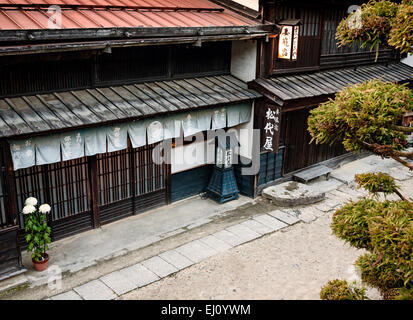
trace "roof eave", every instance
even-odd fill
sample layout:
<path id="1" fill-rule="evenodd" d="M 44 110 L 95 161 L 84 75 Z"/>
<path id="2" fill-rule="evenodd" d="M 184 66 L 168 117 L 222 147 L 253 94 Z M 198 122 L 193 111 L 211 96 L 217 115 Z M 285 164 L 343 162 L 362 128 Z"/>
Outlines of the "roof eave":
<path id="1" fill-rule="evenodd" d="M 130 38 L 169 37 L 198 36 L 215 36 L 261 34 L 264 36 L 275 32 L 279 29 L 273 24 L 260 24 L 258 25 L 207 27 L 156 27 L 98 28 L 83 29 L 79 28 L 73 29 L 42 29 L 20 30 L 0 30 L 0 43 L 9 42 L 18 42 L 33 43 L 40 41 L 84 40 L 91 39 L 97 40 L 110 39 L 132 39 Z"/>
<path id="2" fill-rule="evenodd" d="M 57 52 L 81 51 L 94 50 L 103 50 L 109 47 L 113 48 L 126 47 L 131 47 L 157 45 L 166 45 L 179 44 L 202 45 L 202 42 L 224 41 L 245 40 L 249 40 L 258 39 L 266 36 L 266 33 L 254 33 L 250 34 L 243 34 L 227 35 L 223 36 L 219 35 L 205 36 L 179 37 L 157 38 L 129 39 L 118 39 L 90 41 L 57 42 L 53 42 L 34 44 L 19 44 L 3 46 L 0 46 L 0 56 L 18 55 Z"/>

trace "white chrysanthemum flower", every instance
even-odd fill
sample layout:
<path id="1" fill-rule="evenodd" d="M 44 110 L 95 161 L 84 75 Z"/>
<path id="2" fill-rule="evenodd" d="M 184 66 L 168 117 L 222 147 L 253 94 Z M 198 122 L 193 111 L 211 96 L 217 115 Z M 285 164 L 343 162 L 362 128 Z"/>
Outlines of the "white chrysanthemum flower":
<path id="1" fill-rule="evenodd" d="M 23 214 L 30 214 L 36 211 L 36 209 L 33 205 L 27 204 L 29 205 L 24 206 L 23 210 Z"/>
<path id="2" fill-rule="evenodd" d="M 39 208 L 39 212 L 45 214 L 51 211 L 51 209 L 50 205 L 46 204 L 42 204 Z"/>
<path id="3" fill-rule="evenodd" d="M 38 200 L 37 199 L 33 197 L 30 197 L 26 199 L 25 204 L 25 205 L 29 205 L 36 206 L 38 202 Z"/>

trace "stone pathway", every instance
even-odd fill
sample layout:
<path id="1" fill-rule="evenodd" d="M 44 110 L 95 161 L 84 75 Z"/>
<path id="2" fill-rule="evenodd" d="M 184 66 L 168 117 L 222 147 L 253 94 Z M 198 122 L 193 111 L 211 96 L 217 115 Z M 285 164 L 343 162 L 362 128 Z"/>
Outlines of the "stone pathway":
<path id="1" fill-rule="evenodd" d="M 76 300 L 80 299 L 89 300 L 110 300 L 135 289 L 145 286 L 161 279 L 217 254 L 258 238 L 269 233 L 274 232 L 287 227 L 300 221 L 300 215 L 294 214 L 279 210 L 275 210 L 267 214 L 259 215 L 215 233 L 193 241 L 126 268 L 121 269 L 84 284 L 64 293 L 51 297 L 52 300 Z"/>
<path id="2" fill-rule="evenodd" d="M 250 219 L 226 228 L 222 230 L 167 251 L 136 264 L 113 272 L 74 288 L 67 292 L 51 297 L 52 300 L 75 300 L 79 299 L 90 300 L 110 300 L 136 289 L 160 280 L 188 267 L 201 262 L 213 256 L 266 235 L 280 230 L 297 223 L 310 223 L 327 213 L 338 208 L 347 200 L 356 200 L 366 194 L 359 190 L 355 191 L 350 186 L 343 186 L 338 189 L 326 193 L 326 200 L 302 208 L 282 208 L 263 214 L 254 216 Z"/>
<path id="3" fill-rule="evenodd" d="M 266 200 L 261 200 L 267 205 L 253 204 L 245 217 L 242 210 L 236 211 L 222 227 L 219 223 L 214 224 L 204 217 L 192 222 L 193 227 L 187 226 L 188 233 L 195 229 L 191 236 L 187 236 L 161 250 L 147 254 L 137 259 L 119 262 L 118 267 L 105 271 L 91 270 L 88 278 L 83 281 L 78 280 L 72 285 L 66 281 L 65 292 L 53 296 L 47 299 L 58 300 L 97 300 L 111 300 L 130 295 L 134 297 L 136 292 L 142 292 L 161 285 L 163 281 L 173 279 L 192 270 L 226 255 L 236 252 L 243 252 L 247 248 L 276 236 L 281 229 L 289 239 L 291 234 L 297 236 L 294 232 L 298 227 L 303 233 L 308 229 L 322 230 L 323 237 L 332 232 L 326 223 L 336 209 L 340 208 L 346 201 L 359 199 L 367 195 L 366 191 L 358 189 L 350 178 L 351 172 L 345 167 L 336 170 L 338 178 L 331 178 L 327 181 L 320 180 L 309 183 L 325 194 L 324 200 L 305 206 L 299 206 L 291 208 L 278 207 Z M 412 180 L 412 174 L 397 164 L 384 162 L 382 167 L 373 155 L 349 164 L 352 170 L 362 172 L 374 166 L 376 170 L 387 172 L 400 171 L 396 179 L 400 183 L 405 196 L 413 198 L 413 190 L 410 185 Z M 311 242 L 303 241 L 298 249 L 295 240 L 291 239 L 286 245 L 287 249 L 300 254 L 302 248 L 306 248 L 312 252 Z M 315 255 L 311 255 L 311 259 L 323 259 L 324 252 L 321 248 Z M 337 248 L 329 253 L 339 260 L 343 257 L 335 253 L 342 247 L 339 242 Z M 278 254 L 275 262 L 291 263 L 289 256 L 284 254 L 287 260 L 278 259 Z M 214 227 L 195 231 L 199 225 L 207 226 L 214 225 Z M 276 265 L 279 273 L 288 270 Z M 236 250 L 231 250 L 248 242 L 250 243 Z M 270 266 L 274 261 L 266 261 Z M 150 216 L 152 222 L 157 220 Z M 257 241 L 251 242 L 259 238 L 264 238 Z M 322 239 L 319 244 L 324 244 Z M 258 212 L 256 208 L 261 208 Z M 201 276 L 197 273 L 197 278 Z"/>

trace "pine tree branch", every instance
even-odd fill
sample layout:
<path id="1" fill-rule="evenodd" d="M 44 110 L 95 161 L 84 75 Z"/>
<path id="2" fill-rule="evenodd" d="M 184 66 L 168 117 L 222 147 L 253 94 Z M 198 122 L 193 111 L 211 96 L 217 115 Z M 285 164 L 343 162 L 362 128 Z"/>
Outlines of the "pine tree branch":
<path id="1" fill-rule="evenodd" d="M 390 155 L 390 157 L 394 159 L 396 161 L 407 167 L 412 171 L 413 171 L 413 165 L 404 160 L 399 157 L 394 155 Z"/>
<path id="2" fill-rule="evenodd" d="M 399 131 L 407 133 L 412 133 L 413 131 L 413 127 L 397 126 L 396 125 L 396 130 Z"/>
<path id="3" fill-rule="evenodd" d="M 366 148 L 374 153 L 378 154 L 385 157 L 390 157 L 408 168 L 413 171 L 413 164 L 411 164 L 405 160 L 404 160 L 399 157 L 405 157 L 409 159 L 413 159 L 413 152 L 404 152 L 394 151 L 391 146 L 387 145 L 381 145 L 374 143 L 375 144 L 370 144 L 366 142 L 362 141 L 360 141 Z"/>
<path id="4" fill-rule="evenodd" d="M 406 198 L 397 190 L 393 191 L 402 199 L 400 200 L 406 201 Z"/>
<path id="5" fill-rule="evenodd" d="M 394 151 L 393 154 L 398 156 L 400 157 L 404 157 L 408 159 L 413 159 L 413 151 L 411 152 L 406 152 Z"/>

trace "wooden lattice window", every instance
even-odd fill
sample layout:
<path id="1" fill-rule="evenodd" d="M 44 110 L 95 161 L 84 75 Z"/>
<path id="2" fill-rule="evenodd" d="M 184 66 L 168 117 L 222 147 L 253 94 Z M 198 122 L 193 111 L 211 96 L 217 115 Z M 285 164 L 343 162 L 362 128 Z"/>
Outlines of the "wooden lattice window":
<path id="1" fill-rule="evenodd" d="M 25 199 L 31 196 L 36 197 L 40 203 L 47 203 L 51 205 L 52 209 L 51 220 L 55 221 L 81 213 L 90 211 L 89 190 L 89 178 L 87 166 L 87 158 L 83 158 L 46 165 L 38 166 L 17 170 L 14 172 L 18 209 L 20 213 L 24 206 Z M 23 224 L 23 220 L 20 216 L 21 227 Z"/>

